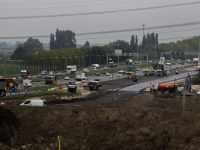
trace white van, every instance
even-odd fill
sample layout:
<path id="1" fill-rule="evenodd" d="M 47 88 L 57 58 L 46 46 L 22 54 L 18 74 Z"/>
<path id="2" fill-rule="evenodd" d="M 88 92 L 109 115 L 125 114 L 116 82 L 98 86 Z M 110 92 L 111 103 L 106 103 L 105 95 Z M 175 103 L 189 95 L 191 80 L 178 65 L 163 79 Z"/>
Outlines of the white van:
<path id="1" fill-rule="evenodd" d="M 29 99 L 24 102 L 19 105 L 30 106 L 46 106 L 46 101 L 38 99 Z"/>

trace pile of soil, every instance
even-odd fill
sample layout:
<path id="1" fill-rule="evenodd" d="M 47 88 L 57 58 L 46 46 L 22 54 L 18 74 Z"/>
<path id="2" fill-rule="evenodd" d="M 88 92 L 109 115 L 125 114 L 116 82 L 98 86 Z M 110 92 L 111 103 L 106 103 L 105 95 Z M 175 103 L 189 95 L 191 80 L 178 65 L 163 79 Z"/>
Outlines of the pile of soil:
<path id="1" fill-rule="evenodd" d="M 49 150 L 53 150 L 58 149 L 58 135 L 61 143 L 61 149 L 98 149 L 102 150 L 109 149 L 154 149 L 199 149 L 200 145 L 200 111 L 177 111 L 155 110 L 144 110 L 126 109 L 96 108 L 80 108 L 76 107 L 72 108 L 68 107 L 30 107 L 4 106 L 4 108 L 12 111 L 20 120 L 21 124 L 19 130 L 19 139 L 14 147 L 19 150 L 23 149 L 32 150 L 38 149 Z"/>
<path id="2" fill-rule="evenodd" d="M 16 118 L 14 114 L 15 113 L 13 113 L 9 110 L 4 109 L 0 107 L 0 142 L 1 142 L 9 146 L 13 146 L 18 139 L 19 122 L 19 119 Z M 1 144 L 1 147 L 3 147 L 3 144 Z"/>

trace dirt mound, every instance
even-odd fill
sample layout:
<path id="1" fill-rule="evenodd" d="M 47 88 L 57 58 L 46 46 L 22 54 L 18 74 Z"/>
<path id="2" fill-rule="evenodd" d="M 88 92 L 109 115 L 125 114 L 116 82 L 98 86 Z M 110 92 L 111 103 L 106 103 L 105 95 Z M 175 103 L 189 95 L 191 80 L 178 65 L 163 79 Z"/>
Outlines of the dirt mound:
<path id="1" fill-rule="evenodd" d="M 11 111 L 9 110 L 4 109 L 0 107 L 0 142 L 1 142 L 7 145 L 12 147 L 14 143 L 15 143 L 18 138 L 19 122 L 19 121 Z"/>
<path id="2" fill-rule="evenodd" d="M 157 149 L 161 150 L 168 149 L 199 149 L 200 145 L 200 111 L 195 111 L 191 112 L 187 111 L 170 111 L 148 110 L 121 109 L 101 108 L 94 108 L 46 107 L 24 107 L 4 106 L 4 108 L 11 110 L 20 120 L 21 125 L 19 131 L 19 139 L 14 147 L 20 150 L 21 149 L 33 150 L 38 149 L 46 149 L 51 150 L 58 149 L 58 136 L 60 137 L 61 145 L 61 149 L 99 149 L 97 150 L 114 149 L 118 150 L 125 149 Z"/>

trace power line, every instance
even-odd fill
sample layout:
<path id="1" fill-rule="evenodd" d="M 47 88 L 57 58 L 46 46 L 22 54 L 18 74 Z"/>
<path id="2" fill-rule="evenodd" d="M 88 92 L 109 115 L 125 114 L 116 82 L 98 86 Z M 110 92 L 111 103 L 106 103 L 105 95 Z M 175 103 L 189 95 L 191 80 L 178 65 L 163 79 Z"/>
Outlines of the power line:
<path id="1" fill-rule="evenodd" d="M 53 7 L 38 8 L 28 8 L 14 9 L 1 9 L 0 11 L 4 11 L 15 10 L 31 10 L 38 9 L 36 10 L 43 9 L 41 10 L 48 9 L 53 9 L 60 8 L 58 9 L 67 8 L 78 7 L 93 6 L 104 5 L 108 5 L 113 4 L 111 5 L 116 4 L 128 3 L 132 2 L 130 3 L 135 2 L 137 1 L 122 1 L 124 2 L 119 2 L 109 3 L 97 4 L 83 5 L 71 6 L 67 6 Z"/>
<path id="2" fill-rule="evenodd" d="M 129 29 L 117 30 L 107 31 L 93 32 L 79 33 L 75 34 L 79 36 L 86 35 L 92 35 L 103 34 L 118 33 L 127 32 L 136 31 L 140 31 L 144 29 L 142 28 L 137 28 L 135 29 Z M 187 26 L 196 25 L 200 24 L 200 20 L 199 22 L 192 22 L 188 23 L 176 24 L 168 25 L 158 26 L 150 27 L 146 27 L 145 30 L 160 29 L 167 28 L 180 27 Z M 25 36 L 9 37 L 0 37 L 0 39 L 17 39 L 21 38 L 20 39 L 32 37 L 35 38 L 42 38 L 51 37 L 48 35 L 39 35 L 37 36 Z"/>
<path id="3" fill-rule="evenodd" d="M 58 17 L 75 16 L 91 15 L 104 14 L 116 13 L 123 12 L 136 11 L 149 10 L 153 9 L 166 8 L 171 7 L 184 6 L 188 5 L 199 4 L 200 2 L 200 1 L 197 1 L 193 2 L 186 3 L 176 4 L 167 5 L 159 6 L 150 7 L 140 8 L 131 9 L 123 10 L 118 10 L 110 11 L 96 12 L 84 13 L 68 14 L 63 14 L 53 15 L 49 15 L 33 16 L 23 16 L 7 17 L 0 17 L 0 20 L 11 19 L 25 19 L 42 18 L 47 18 Z M 146 28 L 145 29 L 146 31 Z"/>

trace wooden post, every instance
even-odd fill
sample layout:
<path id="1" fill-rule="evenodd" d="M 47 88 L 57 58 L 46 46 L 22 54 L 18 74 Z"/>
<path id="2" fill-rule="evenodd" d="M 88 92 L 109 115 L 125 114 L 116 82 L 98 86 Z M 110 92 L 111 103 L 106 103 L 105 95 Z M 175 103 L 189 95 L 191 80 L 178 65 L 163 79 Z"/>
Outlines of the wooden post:
<path id="1" fill-rule="evenodd" d="M 197 109 L 196 108 L 196 92 L 194 90 L 193 95 L 193 110 Z"/>
<path id="2" fill-rule="evenodd" d="M 183 110 L 185 110 L 185 101 L 186 103 L 185 96 L 185 85 L 183 88 Z"/>

